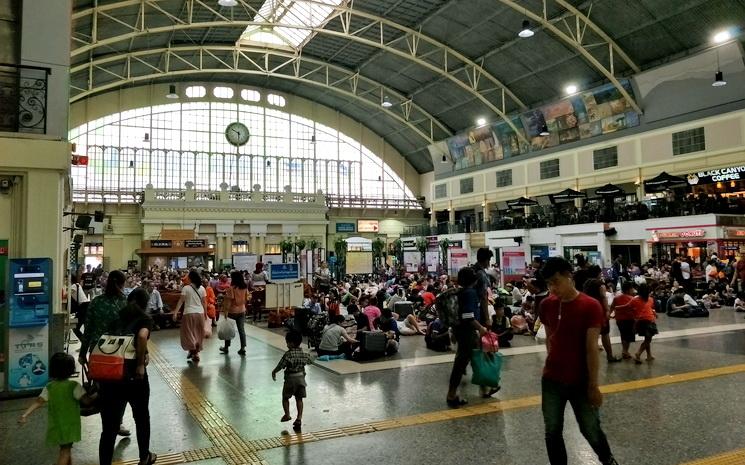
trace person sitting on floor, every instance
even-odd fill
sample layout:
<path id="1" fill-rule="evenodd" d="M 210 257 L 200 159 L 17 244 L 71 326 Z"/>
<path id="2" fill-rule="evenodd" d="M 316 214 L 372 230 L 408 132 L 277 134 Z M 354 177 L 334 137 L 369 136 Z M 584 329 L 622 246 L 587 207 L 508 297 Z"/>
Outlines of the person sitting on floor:
<path id="1" fill-rule="evenodd" d="M 323 330 L 320 344 L 317 350 L 319 356 L 326 355 L 337 355 L 344 354 L 350 357 L 353 350 L 353 345 L 359 342 L 348 335 L 344 327 L 341 326 L 345 319 L 344 315 L 336 315 L 331 317 L 331 321 Z"/>
<path id="2" fill-rule="evenodd" d="M 507 348 L 511 347 L 511 341 L 514 336 L 509 318 L 505 314 L 505 310 L 504 305 L 501 299 L 497 299 L 494 304 L 495 313 L 492 317 L 492 331 L 497 334 L 499 347 L 503 348 Z"/>

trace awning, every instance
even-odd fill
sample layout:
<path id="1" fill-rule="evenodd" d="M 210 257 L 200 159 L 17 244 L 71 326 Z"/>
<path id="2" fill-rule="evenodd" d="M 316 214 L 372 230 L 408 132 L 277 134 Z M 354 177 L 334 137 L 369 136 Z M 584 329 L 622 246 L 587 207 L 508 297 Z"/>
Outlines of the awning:
<path id="1" fill-rule="evenodd" d="M 609 183 L 596 189 L 595 194 L 597 195 L 609 197 L 624 196 L 626 193 L 623 188 L 613 184 Z"/>
<path id="2" fill-rule="evenodd" d="M 686 179 L 682 177 L 671 175 L 666 172 L 662 172 L 657 176 L 644 182 L 645 188 L 649 190 L 658 191 L 667 189 L 673 187 L 679 187 L 687 184 Z"/>
<path id="3" fill-rule="evenodd" d="M 585 198 L 587 197 L 586 193 L 581 192 L 568 188 L 558 193 L 548 195 L 549 199 L 552 203 L 570 201 L 579 198 Z"/>
<path id="4" fill-rule="evenodd" d="M 533 206 L 538 205 L 537 201 L 524 197 L 520 197 L 520 198 L 512 200 L 506 202 L 509 208 L 518 208 L 528 206 Z"/>

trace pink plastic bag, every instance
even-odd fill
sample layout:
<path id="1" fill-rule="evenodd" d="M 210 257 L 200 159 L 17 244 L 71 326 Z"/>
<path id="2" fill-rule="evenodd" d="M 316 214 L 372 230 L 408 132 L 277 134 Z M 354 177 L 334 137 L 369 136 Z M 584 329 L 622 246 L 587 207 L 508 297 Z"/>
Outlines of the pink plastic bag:
<path id="1" fill-rule="evenodd" d="M 485 335 L 481 337 L 482 351 L 489 353 L 498 352 L 499 349 L 498 338 L 495 332 L 488 331 Z"/>

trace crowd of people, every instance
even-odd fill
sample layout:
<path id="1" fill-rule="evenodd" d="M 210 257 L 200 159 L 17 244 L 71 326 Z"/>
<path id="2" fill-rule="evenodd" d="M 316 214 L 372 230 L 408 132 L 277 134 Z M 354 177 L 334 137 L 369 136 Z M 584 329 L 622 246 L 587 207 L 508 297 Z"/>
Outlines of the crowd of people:
<path id="1" fill-rule="evenodd" d="M 498 347 L 508 347 L 522 334 L 546 343 L 548 354 L 543 374 L 542 389 L 547 451 L 552 464 L 567 463 L 562 437 L 564 405 L 569 401 L 585 436 L 603 464 L 616 464 L 596 414 L 602 401 L 597 382 L 599 341 L 610 364 L 632 359 L 637 365 L 653 361 L 652 341 L 657 332 L 656 320 L 659 312 L 674 316 L 701 316 L 723 305 L 745 312 L 745 257 L 721 259 L 714 253 L 700 266 L 687 256 L 653 257 L 646 264 L 625 264 L 619 255 L 607 269 L 589 263 L 581 254 L 572 263 L 560 257 L 534 258 L 523 279 L 502 285 L 498 267 L 492 264 L 493 253 L 484 247 L 476 252 L 476 264 L 460 269 L 456 278 L 422 273 L 406 273 L 388 266 L 365 278 L 348 276 L 338 280 L 325 263 L 316 270 L 313 283 L 305 283 L 306 300 L 284 322 L 288 349 L 272 373 L 286 372 L 282 393 L 283 421 L 291 420 L 289 401 L 294 397 L 298 413 L 292 427 L 300 432 L 306 387 L 305 368 L 314 358 L 301 348 L 305 338 L 320 359 L 347 358 L 360 361 L 394 354 L 401 348 L 402 336 L 423 336 L 427 347 L 436 351 L 456 350 L 445 403 L 455 409 L 468 402 L 458 388 L 475 351 L 490 334 Z M 179 323 L 180 341 L 190 363 L 198 363 L 205 339 L 221 316 L 235 321 L 240 342 L 239 355 L 246 355 L 245 321 L 252 294 L 270 281 L 260 262 L 252 272 L 211 273 L 197 269 L 185 271 L 151 269 L 145 272 L 87 269 L 73 277 L 68 295 L 79 322 L 74 330 L 82 342 L 78 360 L 85 370 L 96 342 L 105 334 L 132 334 L 136 355 L 127 362 L 124 377 L 116 382 L 100 382 L 96 395 L 102 422 L 99 450 L 100 464 L 111 464 L 116 435 L 130 435 L 121 425 L 126 404 L 131 406 L 136 427 L 140 464 L 153 464 L 157 458 L 149 449 L 150 432 L 147 340 L 158 326 Z M 50 363 L 51 383 L 18 421 L 25 423 L 32 412 L 48 403 L 50 411 L 48 440 L 60 446 L 59 464 L 71 464 L 71 444 L 80 440 L 80 405 L 90 395 L 68 379 L 75 370 L 74 360 L 66 354 L 55 354 Z M 609 339 L 613 319 L 621 337 L 621 354 L 616 357 Z M 480 386 L 480 394 L 487 399 L 501 390 L 498 382 Z M 167 307 L 160 293 L 179 292 L 174 308 Z M 231 341 L 227 338 L 219 350 L 228 355 Z M 631 345 L 641 338 L 636 351 Z"/>

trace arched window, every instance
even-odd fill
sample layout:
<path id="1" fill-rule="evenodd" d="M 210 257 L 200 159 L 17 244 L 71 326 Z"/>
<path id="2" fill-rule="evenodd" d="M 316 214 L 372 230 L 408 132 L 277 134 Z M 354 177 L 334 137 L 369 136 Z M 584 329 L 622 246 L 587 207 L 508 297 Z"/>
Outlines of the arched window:
<path id="1" fill-rule="evenodd" d="M 258 183 L 265 192 L 280 192 L 289 184 L 294 192 L 314 193 L 320 190 L 335 198 L 335 204 L 344 205 L 347 198 L 400 200 L 400 208 L 417 207 L 416 199 L 400 177 L 375 154 L 357 140 L 330 127 L 280 109 L 227 101 L 190 101 L 186 98 L 183 102 L 135 109 L 103 117 L 72 129 L 69 138 L 78 145 L 78 154 L 89 154 L 89 165 L 72 167 L 73 195 L 75 200 L 99 198 L 104 194 L 121 194 L 119 201 L 129 201 L 149 183 L 158 189 L 183 190 L 190 180 L 198 190 L 219 190 L 222 182 L 246 191 Z M 236 148 L 225 139 L 225 127 L 232 122 L 241 122 L 249 129 L 250 137 L 246 144 Z M 206 97 L 206 88 L 192 85 L 194 98 Z M 256 94 L 242 92 L 242 98 L 249 100 Z M 279 103 L 285 100 L 272 99 Z"/>

